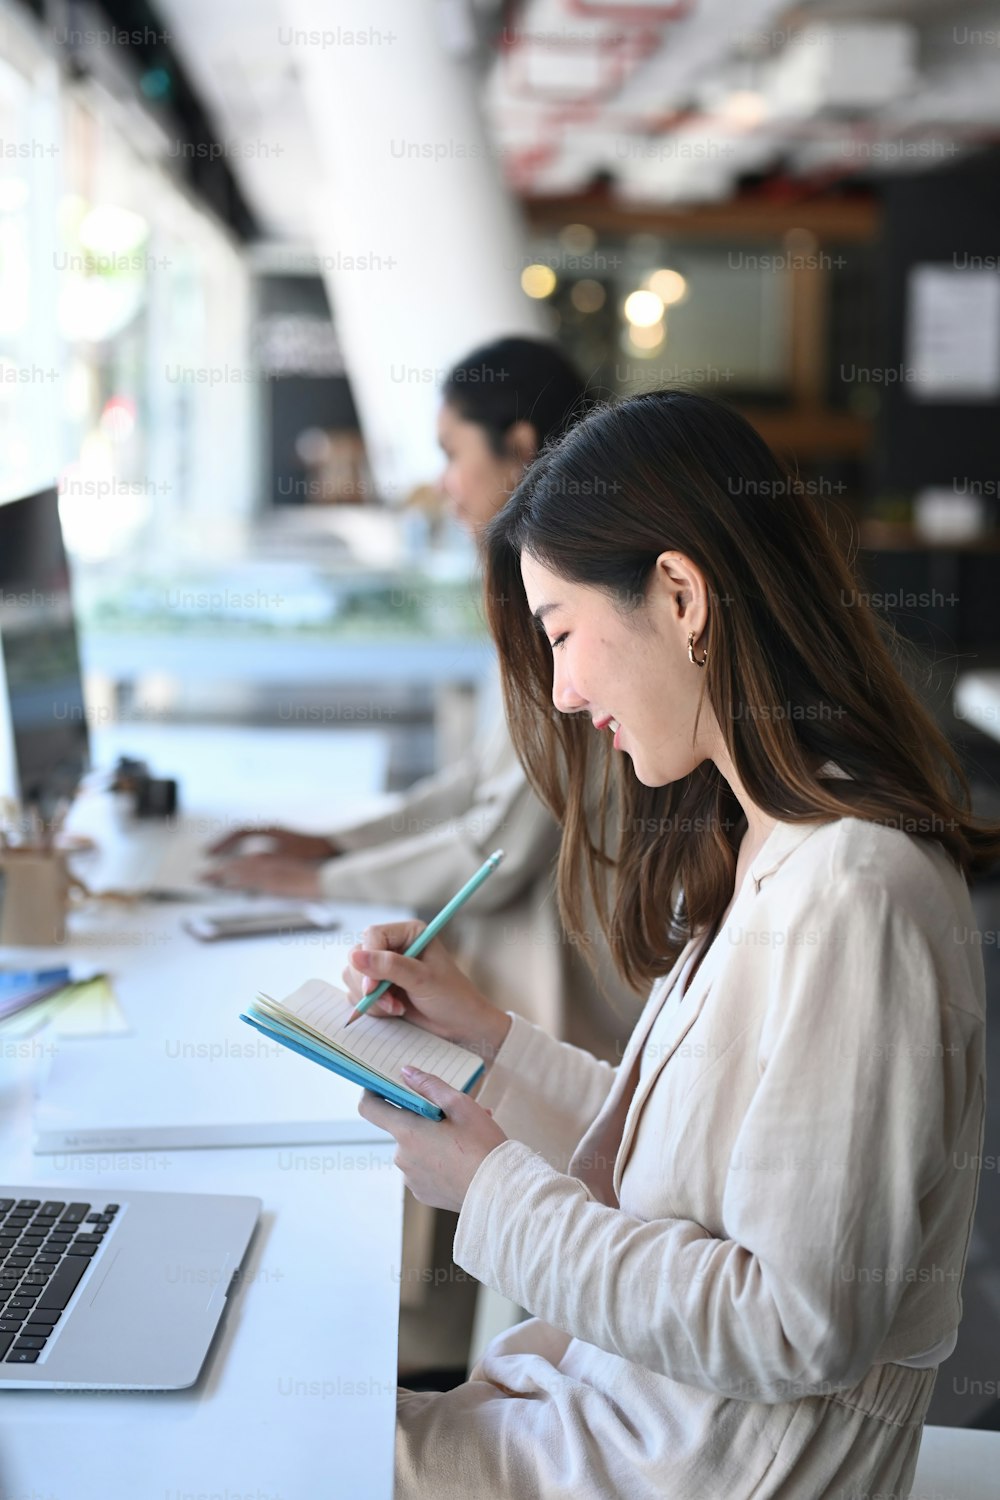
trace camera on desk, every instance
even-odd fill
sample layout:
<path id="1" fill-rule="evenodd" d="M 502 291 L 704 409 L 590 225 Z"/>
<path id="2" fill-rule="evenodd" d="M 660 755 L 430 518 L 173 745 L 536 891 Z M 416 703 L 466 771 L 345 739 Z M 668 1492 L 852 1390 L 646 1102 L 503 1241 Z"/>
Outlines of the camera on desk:
<path id="1" fill-rule="evenodd" d="M 178 808 L 178 784 L 175 778 L 160 778 L 152 776 L 146 761 L 120 756 L 112 774 L 111 790 L 130 794 L 132 798 L 132 809 L 135 817 L 145 819 L 167 818 L 176 813 Z"/>

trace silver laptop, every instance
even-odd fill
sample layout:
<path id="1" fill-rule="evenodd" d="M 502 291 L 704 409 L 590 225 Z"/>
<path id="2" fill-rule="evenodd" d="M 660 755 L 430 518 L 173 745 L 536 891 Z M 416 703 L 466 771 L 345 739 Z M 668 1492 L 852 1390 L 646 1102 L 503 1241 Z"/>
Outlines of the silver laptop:
<path id="1" fill-rule="evenodd" d="M 248 1248 L 262 1206 L 258 1198 L 228 1195 L 65 1189 L 42 1187 L 0 1187 L 0 1388 L 171 1390 L 189 1386 L 196 1382 L 225 1309 L 230 1287 Z"/>

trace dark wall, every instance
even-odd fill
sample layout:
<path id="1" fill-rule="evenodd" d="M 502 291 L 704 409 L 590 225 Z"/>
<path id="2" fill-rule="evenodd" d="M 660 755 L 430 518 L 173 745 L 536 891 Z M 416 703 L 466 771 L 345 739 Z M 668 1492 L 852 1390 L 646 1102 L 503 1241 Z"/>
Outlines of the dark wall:
<path id="1" fill-rule="evenodd" d="M 932 262 L 948 267 L 980 257 L 1000 276 L 1000 152 L 992 150 L 954 168 L 899 177 L 886 184 L 882 273 L 886 369 L 903 367 L 906 356 L 906 297 L 908 273 L 917 264 Z M 905 381 L 886 385 L 882 404 L 878 458 L 881 484 L 890 489 L 916 489 L 932 484 L 951 488 L 955 481 L 993 484 L 985 493 L 994 497 L 1000 470 L 1000 401 L 963 404 L 916 402 Z"/>
<path id="2" fill-rule="evenodd" d="M 293 347 L 287 365 L 278 376 L 264 380 L 262 391 L 262 433 L 264 440 L 265 505 L 303 504 L 302 486 L 308 482 L 295 450 L 296 439 L 307 428 L 358 431 L 359 424 L 349 382 L 338 363 L 337 350 L 319 350 L 319 360 L 306 357 L 297 363 Z M 326 330 L 333 345 L 336 341 L 324 285 L 319 276 L 271 275 L 258 279 L 258 331 L 286 320 L 292 328 L 314 329 L 322 346 Z"/>

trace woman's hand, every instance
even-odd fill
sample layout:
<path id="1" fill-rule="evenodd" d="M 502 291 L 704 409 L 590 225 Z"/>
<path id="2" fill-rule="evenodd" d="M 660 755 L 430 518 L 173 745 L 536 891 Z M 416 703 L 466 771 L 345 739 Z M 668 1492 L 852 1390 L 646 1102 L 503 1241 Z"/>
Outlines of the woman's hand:
<path id="1" fill-rule="evenodd" d="M 491 1060 L 510 1028 L 510 1017 L 498 1011 L 465 975 L 438 938 L 432 941 L 418 958 L 406 958 L 403 953 L 427 925 L 415 920 L 376 925 L 366 930 L 363 943 L 350 951 L 350 965 L 343 970 L 343 979 L 353 1005 L 385 979 L 389 979 L 392 987 L 370 1008 L 368 1015 L 399 1015 L 435 1035 L 451 1040 Z"/>
<path id="2" fill-rule="evenodd" d="M 401 1070 L 407 1086 L 443 1108 L 446 1118 L 439 1121 L 426 1119 L 409 1110 L 397 1108 L 367 1089 L 363 1092 L 358 1111 L 363 1118 L 389 1132 L 398 1141 L 393 1163 L 400 1169 L 411 1192 L 421 1202 L 435 1208 L 459 1211 L 478 1166 L 499 1144 L 508 1139 L 487 1110 L 434 1075 L 405 1067 Z"/>
<path id="3" fill-rule="evenodd" d="M 290 860 L 322 862 L 333 858 L 341 852 L 335 841 L 323 836 L 299 833 L 279 826 L 259 827 L 248 826 L 236 829 L 209 846 L 206 851 L 211 856 L 228 856 L 243 852 L 242 847 L 245 843 L 257 840 L 266 841 L 268 847 L 254 852 L 269 856 L 279 856 Z"/>
<path id="4" fill-rule="evenodd" d="M 249 826 L 234 830 L 208 847 L 207 854 L 221 858 L 221 863 L 201 876 L 204 882 L 216 886 L 298 899 L 315 899 L 323 895 L 317 865 L 341 853 L 335 842 L 325 837 L 299 833 L 276 826 L 257 828 Z M 268 847 L 249 852 L 243 847 L 259 841 Z"/>
<path id="5" fill-rule="evenodd" d="M 316 865 L 275 854 L 257 853 L 228 858 L 201 876 L 202 881 L 215 886 L 297 899 L 317 899 L 323 894 Z"/>

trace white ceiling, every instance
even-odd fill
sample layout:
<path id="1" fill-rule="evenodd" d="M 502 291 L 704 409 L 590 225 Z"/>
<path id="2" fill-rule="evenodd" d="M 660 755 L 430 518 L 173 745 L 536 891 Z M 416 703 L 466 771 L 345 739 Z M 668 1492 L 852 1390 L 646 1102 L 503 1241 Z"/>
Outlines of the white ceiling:
<path id="1" fill-rule="evenodd" d="M 229 166 L 268 236 L 307 245 L 313 232 L 309 197 L 322 189 L 319 161 L 298 83 L 293 48 L 281 42 L 285 24 L 280 0 L 155 0 L 156 8 L 219 139 L 230 144 Z"/>
<path id="2" fill-rule="evenodd" d="M 1000 32 L 1000 4 L 973 5 L 937 0 L 810 0 L 792 7 L 772 0 L 679 0 L 676 19 L 658 18 L 670 1 L 647 7 L 642 0 L 603 0 L 592 16 L 593 0 L 529 0 L 519 8 L 484 0 L 410 0 L 424 5 L 450 51 L 469 51 L 482 71 L 484 108 L 513 187 L 526 195 L 578 192 L 606 173 L 624 200 L 681 205 L 727 198 L 743 175 L 777 170 L 829 180 L 948 164 L 972 145 L 1000 134 L 1000 45 L 974 42 L 976 31 Z M 280 0 L 157 0 L 159 13 L 222 140 L 234 144 L 230 164 L 269 237 L 306 247 L 312 236 L 311 197 L 326 190 L 302 100 Z"/>

